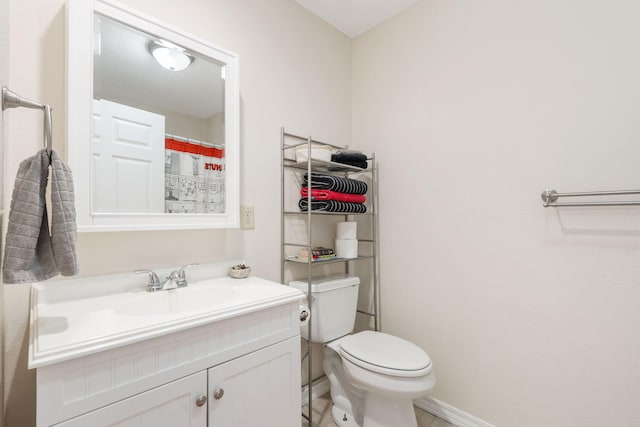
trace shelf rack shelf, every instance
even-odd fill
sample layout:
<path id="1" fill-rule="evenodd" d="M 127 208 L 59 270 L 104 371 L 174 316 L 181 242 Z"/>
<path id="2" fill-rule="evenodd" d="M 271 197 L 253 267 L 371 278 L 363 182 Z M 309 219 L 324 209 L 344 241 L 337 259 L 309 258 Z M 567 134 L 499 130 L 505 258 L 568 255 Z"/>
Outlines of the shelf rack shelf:
<path id="1" fill-rule="evenodd" d="M 372 212 L 361 213 L 355 214 L 357 213 L 351 213 L 347 214 L 343 213 L 335 212 L 313 211 L 313 215 L 321 215 L 336 216 L 340 216 L 344 217 L 345 215 L 364 216 L 373 216 L 376 214 Z M 305 212 L 299 211 L 284 211 L 282 215 L 309 215 L 305 210 Z"/>
<path id="2" fill-rule="evenodd" d="M 347 274 L 354 263 L 369 262 L 371 270 L 371 282 L 373 298 L 373 306 L 371 311 L 357 310 L 358 313 L 372 318 L 375 331 L 380 329 L 379 304 L 379 292 L 377 244 L 378 229 L 377 210 L 377 171 L 375 153 L 367 157 L 368 165 L 366 169 L 334 162 L 312 159 L 311 147 L 315 145 L 324 145 L 338 150 L 347 148 L 315 140 L 310 136 L 306 137 L 286 132 L 284 128 L 281 128 L 281 176 L 282 180 L 281 193 L 281 282 L 285 284 L 285 273 L 288 267 L 294 265 L 307 266 L 307 300 L 310 316 L 307 324 L 310 331 L 313 318 L 311 299 L 312 272 L 316 266 L 344 263 L 344 269 Z M 369 209 L 366 213 L 327 212 L 314 210 L 304 211 L 291 211 L 286 204 L 286 193 L 287 187 L 285 173 L 286 169 L 298 173 L 306 173 L 318 172 L 344 176 L 368 174 L 371 179 L 367 195 Z M 331 216 L 342 217 L 345 221 L 360 217 L 368 218 L 371 239 L 358 239 L 359 243 L 369 244 L 371 255 L 360 255 L 356 258 L 337 258 L 320 261 L 298 260 L 286 253 L 291 247 L 307 248 L 309 254 L 315 245 L 312 230 L 314 219 Z M 289 216 L 306 218 L 306 243 L 298 243 L 285 240 L 286 220 Z M 314 381 L 312 370 L 312 347 L 313 337 L 306 341 L 307 346 L 306 353 L 308 371 L 308 415 L 302 414 L 312 426 L 313 408 L 312 404 Z M 307 148 L 307 161 L 299 162 L 286 156 L 301 147 Z"/>
<path id="3" fill-rule="evenodd" d="M 297 260 L 287 256 L 286 262 L 291 262 L 299 264 L 309 264 L 310 266 L 314 266 L 323 265 L 342 262 L 348 262 L 369 259 L 374 259 L 374 256 L 359 256 L 355 258 L 340 258 L 330 259 L 319 261 L 310 262 L 301 260 Z"/>
<path id="4" fill-rule="evenodd" d="M 358 173 L 366 171 L 367 169 L 360 168 L 353 166 L 327 161 L 311 159 L 311 167 L 313 171 L 324 172 L 345 172 Z M 298 163 L 291 159 L 283 159 L 284 167 L 288 168 L 306 170 L 308 169 L 308 161 Z"/>

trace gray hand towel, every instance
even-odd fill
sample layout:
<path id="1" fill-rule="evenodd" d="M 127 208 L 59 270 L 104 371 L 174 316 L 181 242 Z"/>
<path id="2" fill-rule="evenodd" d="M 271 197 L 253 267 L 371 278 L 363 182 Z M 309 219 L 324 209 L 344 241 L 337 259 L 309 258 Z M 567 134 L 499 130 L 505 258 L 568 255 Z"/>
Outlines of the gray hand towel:
<path id="1" fill-rule="evenodd" d="M 56 159 L 53 164 L 52 191 L 52 206 L 53 217 L 52 226 L 54 237 L 50 237 L 45 196 L 48 178 L 48 171 L 50 159 L 45 149 L 23 161 L 19 167 L 12 196 L 5 247 L 3 271 L 3 281 L 8 284 L 29 283 L 46 280 L 55 276 L 60 272 L 65 275 L 77 274 L 75 250 L 75 210 L 73 206 L 73 187 L 70 172 L 53 150 L 51 159 Z"/>
<path id="2" fill-rule="evenodd" d="M 78 273 L 78 267 L 76 249 L 77 228 L 74 195 L 73 178 L 70 168 L 64 163 L 55 150 L 51 151 L 51 198 L 52 208 L 51 239 L 56 265 L 61 275 L 70 276 Z"/>
<path id="3" fill-rule="evenodd" d="M 19 166 L 12 197 L 5 247 L 3 271 L 3 283 L 30 283 L 48 279 L 58 274 L 53 254 L 50 238 L 45 198 L 48 174 L 49 158 L 45 149 L 35 155 L 23 161 Z"/>

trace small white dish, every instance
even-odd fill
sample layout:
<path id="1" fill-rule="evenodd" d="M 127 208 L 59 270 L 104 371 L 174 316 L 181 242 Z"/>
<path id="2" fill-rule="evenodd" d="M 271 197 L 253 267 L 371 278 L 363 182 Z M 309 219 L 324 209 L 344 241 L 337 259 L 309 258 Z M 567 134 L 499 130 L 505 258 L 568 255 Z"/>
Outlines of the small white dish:
<path id="1" fill-rule="evenodd" d="M 231 267 L 228 272 L 230 277 L 232 278 L 241 279 L 246 278 L 250 275 L 251 271 L 251 267 L 250 267 L 243 265 L 238 265 Z"/>

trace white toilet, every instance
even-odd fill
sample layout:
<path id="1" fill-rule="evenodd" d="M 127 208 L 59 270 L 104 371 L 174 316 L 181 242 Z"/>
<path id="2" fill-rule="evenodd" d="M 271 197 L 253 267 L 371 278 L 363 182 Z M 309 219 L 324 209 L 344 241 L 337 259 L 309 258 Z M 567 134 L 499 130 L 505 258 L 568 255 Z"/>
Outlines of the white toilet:
<path id="1" fill-rule="evenodd" d="M 342 427 L 417 427 L 412 400 L 427 395 L 436 383 L 429 356 L 417 346 L 401 338 L 381 332 L 367 331 L 352 334 L 356 315 L 359 278 L 345 275 L 333 275 L 312 280 L 311 337 L 312 342 L 325 343 L 323 368 L 330 382 L 333 420 Z M 289 284 L 307 293 L 308 286 L 306 282 L 294 281 Z M 308 339 L 309 333 L 307 325 L 301 325 L 301 335 Z"/>

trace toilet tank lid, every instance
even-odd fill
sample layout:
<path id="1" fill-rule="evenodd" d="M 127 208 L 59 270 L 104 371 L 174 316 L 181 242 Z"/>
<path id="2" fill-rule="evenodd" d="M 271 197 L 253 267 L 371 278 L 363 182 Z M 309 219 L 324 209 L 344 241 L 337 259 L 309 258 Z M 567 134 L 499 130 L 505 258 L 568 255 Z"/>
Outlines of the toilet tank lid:
<path id="1" fill-rule="evenodd" d="M 312 293 L 329 291 L 355 285 L 359 285 L 360 281 L 359 276 L 352 276 L 344 274 L 335 274 L 312 278 L 311 285 L 311 291 Z M 308 289 L 308 282 L 306 281 L 298 280 L 289 282 L 289 286 L 294 287 L 306 293 Z"/>

